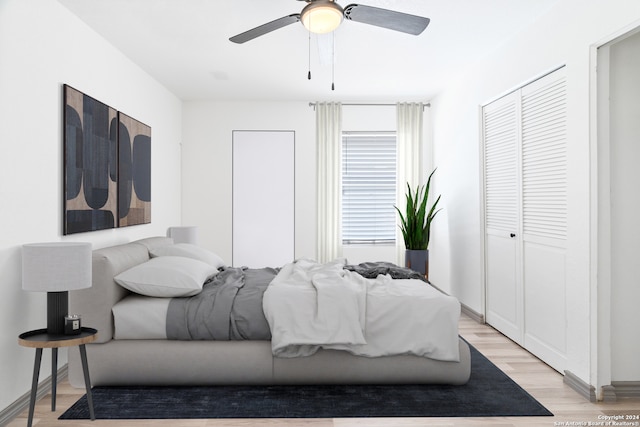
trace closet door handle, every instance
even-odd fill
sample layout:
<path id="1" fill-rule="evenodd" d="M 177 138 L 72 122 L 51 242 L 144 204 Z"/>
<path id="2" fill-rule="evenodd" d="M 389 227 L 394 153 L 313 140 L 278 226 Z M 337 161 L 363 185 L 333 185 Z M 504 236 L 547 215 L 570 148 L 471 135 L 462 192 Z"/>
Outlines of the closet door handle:
<path id="1" fill-rule="evenodd" d="M 510 237 L 513 238 L 517 235 L 514 233 L 510 233 Z"/>

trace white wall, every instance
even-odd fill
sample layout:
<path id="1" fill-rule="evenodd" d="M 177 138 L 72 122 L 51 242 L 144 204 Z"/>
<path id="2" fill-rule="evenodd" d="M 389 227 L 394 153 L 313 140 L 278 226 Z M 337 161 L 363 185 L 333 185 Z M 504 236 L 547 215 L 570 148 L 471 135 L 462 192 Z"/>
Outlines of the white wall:
<path id="1" fill-rule="evenodd" d="M 434 162 L 439 168 L 438 192 L 442 193 L 445 210 L 434 226 L 437 238 L 431 250 L 431 278 L 446 290 L 459 297 L 462 302 L 478 312 L 484 311 L 482 246 L 480 216 L 480 143 L 479 106 L 562 64 L 567 65 L 568 99 L 568 153 L 569 245 L 567 251 L 567 342 L 568 370 L 590 384 L 590 278 L 589 273 L 590 221 L 589 214 L 590 202 L 589 111 L 590 47 L 618 30 L 640 19 L 640 3 L 635 0 L 561 0 L 541 21 L 521 33 L 482 61 L 452 77 L 448 88 L 432 101 L 434 136 Z"/>
<path id="2" fill-rule="evenodd" d="M 28 293 L 21 290 L 21 244 L 29 242 L 54 241 L 89 241 L 96 248 L 154 235 L 164 235 L 167 227 L 180 224 L 180 174 L 181 102 L 57 2 L 48 0 L 1 0 L 0 5 L 0 143 L 3 151 L 0 157 L 0 285 L 3 291 L 0 309 L 0 411 L 30 390 L 35 350 L 17 346 L 17 336 L 23 331 L 44 327 L 46 323 L 46 298 L 44 294 Z M 62 237 L 63 160 L 62 131 L 62 86 L 64 82 L 152 127 L 152 224 Z M 50 352 L 45 350 L 40 378 L 45 380 L 51 373 Z M 59 365 L 66 363 L 66 351 L 60 351 Z"/>
<path id="3" fill-rule="evenodd" d="M 185 102 L 183 110 L 182 177 L 183 186 L 182 199 L 182 223 L 199 227 L 199 244 L 215 252 L 231 264 L 232 255 L 232 130 L 291 130 L 295 132 L 295 258 L 306 257 L 315 258 L 316 244 L 316 216 L 315 111 L 304 102 Z M 254 215 L 261 215 L 258 210 Z"/>
<path id="4" fill-rule="evenodd" d="M 316 258 L 316 172 L 315 111 L 307 103 L 295 102 L 209 102 L 195 101 L 185 103 L 183 113 L 183 141 L 182 148 L 183 170 L 182 216 L 184 224 L 197 225 L 200 230 L 200 244 L 214 251 L 229 262 L 232 257 L 231 209 L 232 197 L 232 130 L 294 130 L 295 136 L 295 257 Z M 354 106 L 344 105 L 343 110 L 343 131 L 377 130 L 387 131 L 396 129 L 396 117 L 395 106 Z M 352 263 L 376 260 L 396 262 L 396 251 L 394 247 L 384 246 L 360 246 L 345 249 L 344 256 Z M 429 110 L 425 109 L 425 142 L 428 137 Z"/>

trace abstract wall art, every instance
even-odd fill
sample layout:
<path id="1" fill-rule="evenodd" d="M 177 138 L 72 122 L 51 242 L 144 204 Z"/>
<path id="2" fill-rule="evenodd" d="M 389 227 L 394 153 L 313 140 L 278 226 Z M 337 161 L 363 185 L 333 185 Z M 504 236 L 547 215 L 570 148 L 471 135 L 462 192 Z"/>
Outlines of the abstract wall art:
<path id="1" fill-rule="evenodd" d="M 64 214 L 63 235 L 149 223 L 151 216 L 151 128 L 68 85 L 63 85 L 64 109 L 64 136 Z"/>
<path id="2" fill-rule="evenodd" d="M 151 128 L 122 113 L 118 113 L 119 121 L 118 148 L 119 152 L 118 197 L 119 227 L 150 223 L 151 219 Z"/>
<path id="3" fill-rule="evenodd" d="M 64 166 L 65 171 L 64 230 L 64 234 L 68 234 L 113 228 L 117 226 L 117 111 L 65 84 L 64 91 Z"/>

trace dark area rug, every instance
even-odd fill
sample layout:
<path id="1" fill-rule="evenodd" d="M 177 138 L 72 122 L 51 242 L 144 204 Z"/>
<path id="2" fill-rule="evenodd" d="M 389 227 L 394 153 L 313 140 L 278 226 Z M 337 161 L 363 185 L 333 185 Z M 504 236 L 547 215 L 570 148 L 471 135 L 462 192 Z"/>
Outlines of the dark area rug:
<path id="1" fill-rule="evenodd" d="M 552 416 L 549 411 L 474 348 L 470 346 L 472 363 L 471 378 L 467 384 L 460 386 L 432 385 L 361 385 L 297 386 L 222 386 L 198 387 L 93 387 L 93 399 L 96 419 L 165 419 L 248 418 L 335 418 L 358 417 L 483 417 L 506 416 Z M 59 419 L 89 419 L 86 395 L 61 415 Z"/>

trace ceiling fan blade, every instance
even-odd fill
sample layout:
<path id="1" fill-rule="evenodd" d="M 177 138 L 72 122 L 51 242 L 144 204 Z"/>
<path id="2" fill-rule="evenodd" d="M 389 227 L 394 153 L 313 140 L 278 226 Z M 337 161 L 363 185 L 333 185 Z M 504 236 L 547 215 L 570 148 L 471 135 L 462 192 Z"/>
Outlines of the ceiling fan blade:
<path id="1" fill-rule="evenodd" d="M 357 4 L 350 4 L 344 8 L 344 17 L 350 20 L 415 35 L 421 34 L 430 22 L 429 18 L 413 15 L 395 11 Z"/>
<path id="2" fill-rule="evenodd" d="M 240 34 L 233 36 L 229 40 L 235 43 L 241 44 L 258 37 L 283 27 L 300 21 L 300 14 L 292 14 L 254 28 Z"/>

